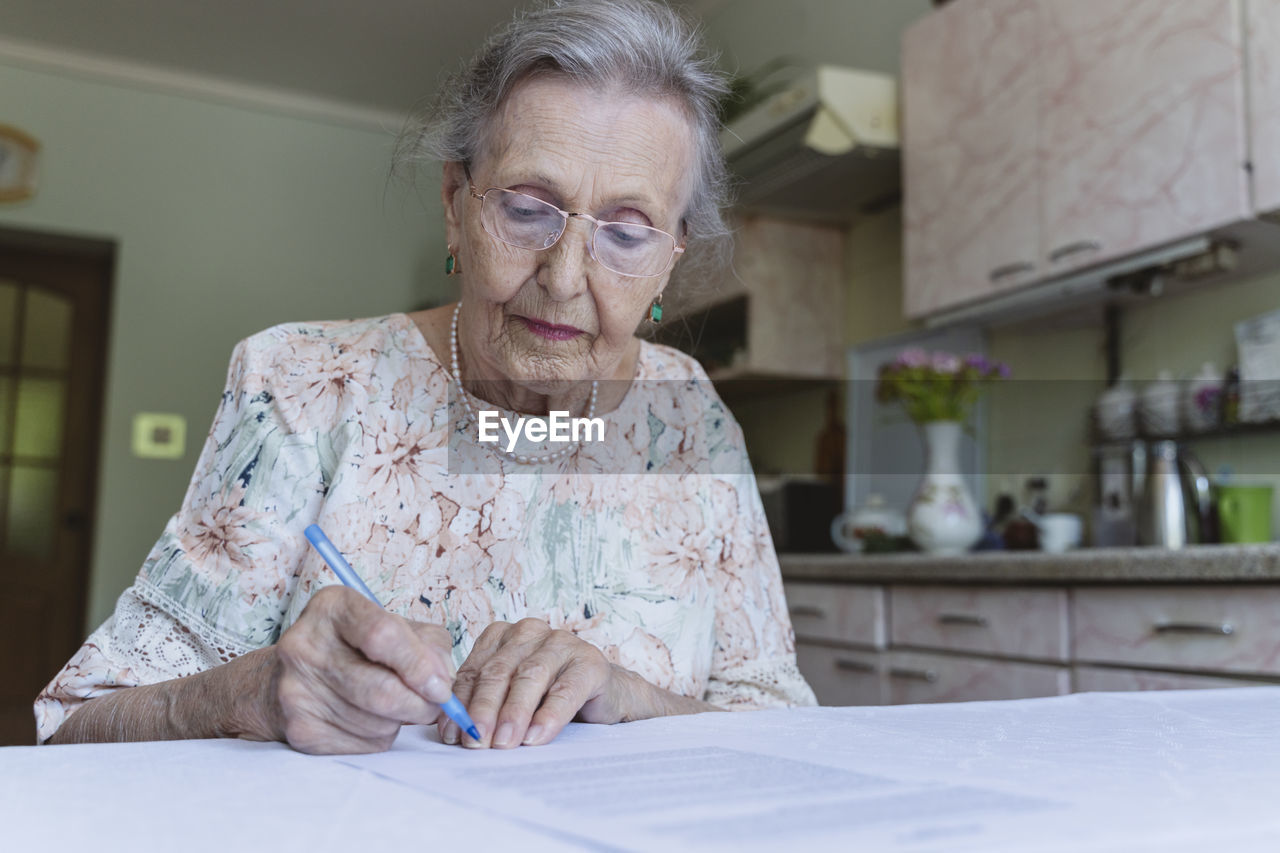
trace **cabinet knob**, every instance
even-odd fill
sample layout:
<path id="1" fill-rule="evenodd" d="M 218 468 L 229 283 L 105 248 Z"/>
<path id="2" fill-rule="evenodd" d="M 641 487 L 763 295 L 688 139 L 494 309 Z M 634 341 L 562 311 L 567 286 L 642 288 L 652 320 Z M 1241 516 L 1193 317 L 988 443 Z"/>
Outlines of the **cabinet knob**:
<path id="1" fill-rule="evenodd" d="M 1101 249 L 1101 244 L 1098 240 L 1089 239 L 1070 243 L 1060 247 L 1052 251 L 1049 256 L 1049 261 L 1055 263 L 1074 254 L 1086 251 L 1095 251 Z"/>
<path id="2" fill-rule="evenodd" d="M 897 667 L 891 667 L 889 671 L 889 675 L 894 678 L 920 681 L 931 683 L 938 681 L 938 676 L 936 672 L 930 669 L 916 669 Z"/>
<path id="3" fill-rule="evenodd" d="M 835 668 L 842 671 L 860 673 L 874 673 L 877 668 L 873 665 L 865 662 L 841 658 L 835 660 Z"/>
<path id="4" fill-rule="evenodd" d="M 977 627 L 988 627 L 988 622 L 987 618 L 977 614 L 957 613 L 940 613 L 937 618 L 938 623 L 944 625 L 959 625 Z"/>
<path id="5" fill-rule="evenodd" d="M 1154 631 L 1159 634 L 1184 634 L 1214 636 L 1230 636 L 1235 634 L 1234 626 L 1225 622 L 1219 624 L 1205 623 L 1175 622 L 1167 622 L 1154 625 Z"/>
<path id="6" fill-rule="evenodd" d="M 1035 266 L 1032 262 L 1021 261 L 1002 265 L 996 267 L 989 272 L 989 280 L 994 284 L 1005 278 L 1013 276 L 1020 273 L 1031 272 L 1035 270 Z"/>

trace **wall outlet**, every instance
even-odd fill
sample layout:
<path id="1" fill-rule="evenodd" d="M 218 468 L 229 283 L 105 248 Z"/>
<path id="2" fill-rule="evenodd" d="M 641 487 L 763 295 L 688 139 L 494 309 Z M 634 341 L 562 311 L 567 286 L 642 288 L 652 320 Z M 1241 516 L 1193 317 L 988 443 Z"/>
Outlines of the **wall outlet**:
<path id="1" fill-rule="evenodd" d="M 133 420 L 132 441 L 132 450 L 134 455 L 140 458 L 159 459 L 178 459 L 183 456 L 185 449 L 186 422 L 184 416 L 168 413 L 136 413 Z"/>

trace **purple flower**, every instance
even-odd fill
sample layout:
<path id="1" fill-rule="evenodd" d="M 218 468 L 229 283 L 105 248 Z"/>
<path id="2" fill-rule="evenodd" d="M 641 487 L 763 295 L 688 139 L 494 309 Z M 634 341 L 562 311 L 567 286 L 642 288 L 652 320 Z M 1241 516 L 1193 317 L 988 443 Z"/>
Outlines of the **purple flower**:
<path id="1" fill-rule="evenodd" d="M 923 367 L 929 365 L 929 355 L 925 350 L 918 348 L 911 348 L 902 351 L 897 358 L 897 363 L 904 367 Z"/>
<path id="2" fill-rule="evenodd" d="M 996 371 L 999 377 L 1003 379 L 1008 379 L 1011 375 L 1011 368 L 1006 364 L 1002 363 L 998 363 L 995 365 L 997 369 Z"/>
<path id="3" fill-rule="evenodd" d="M 969 354 L 964 359 L 964 366 L 975 370 L 982 374 L 986 374 L 991 369 L 992 365 L 985 356 L 978 354 Z"/>

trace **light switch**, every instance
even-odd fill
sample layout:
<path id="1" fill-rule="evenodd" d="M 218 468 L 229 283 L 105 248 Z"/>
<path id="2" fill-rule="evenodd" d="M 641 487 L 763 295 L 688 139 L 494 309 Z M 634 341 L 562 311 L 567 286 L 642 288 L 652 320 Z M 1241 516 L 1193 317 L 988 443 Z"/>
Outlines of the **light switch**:
<path id="1" fill-rule="evenodd" d="M 179 459 L 184 455 L 186 426 L 185 418 L 181 415 L 168 413 L 138 413 L 134 415 L 132 435 L 132 448 L 134 455 L 141 458 L 162 459 Z"/>

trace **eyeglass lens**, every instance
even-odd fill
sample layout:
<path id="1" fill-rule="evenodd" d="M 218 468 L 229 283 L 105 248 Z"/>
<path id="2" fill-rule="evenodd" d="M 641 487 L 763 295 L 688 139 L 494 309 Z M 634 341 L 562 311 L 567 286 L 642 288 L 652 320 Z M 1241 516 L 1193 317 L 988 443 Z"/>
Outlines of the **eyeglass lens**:
<path id="1" fill-rule="evenodd" d="M 495 188 L 486 191 L 482 204 L 482 223 L 488 232 L 500 240 L 516 247 L 536 251 L 546 250 L 557 242 L 566 228 L 567 218 L 561 210 L 553 205 L 519 192 Z M 606 268 L 625 275 L 648 276 L 661 274 L 669 267 L 675 251 L 674 237 L 658 229 L 633 223 L 608 222 L 596 224 L 592 237 L 593 256 Z"/>

